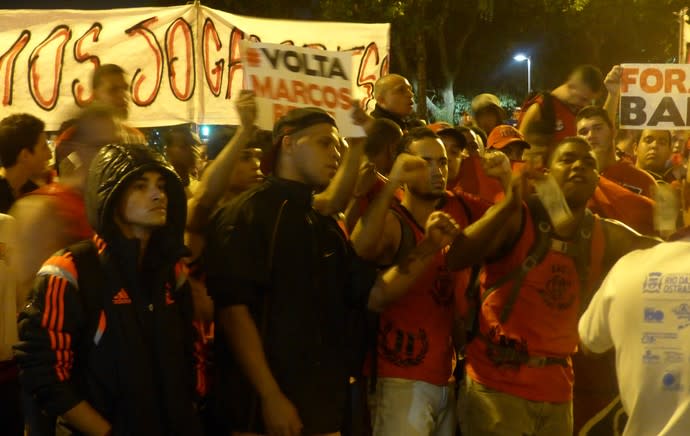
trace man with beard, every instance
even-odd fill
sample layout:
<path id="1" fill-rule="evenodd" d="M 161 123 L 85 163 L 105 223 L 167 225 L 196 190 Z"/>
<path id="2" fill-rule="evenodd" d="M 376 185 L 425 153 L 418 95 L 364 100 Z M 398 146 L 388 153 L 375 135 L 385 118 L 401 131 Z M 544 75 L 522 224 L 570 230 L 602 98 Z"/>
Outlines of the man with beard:
<path id="1" fill-rule="evenodd" d="M 595 155 L 587 142 L 577 137 L 570 137 L 557 144 L 548 165 L 548 176 L 534 168 L 529 169 L 539 191 L 548 193 L 529 197 L 523 204 L 521 192 L 527 192 L 525 175 L 519 176 L 504 200 L 488 211 L 482 219 L 465 229 L 448 252 L 448 269 L 457 270 L 485 261 L 475 306 L 476 334 L 466 348 L 466 384 L 460 407 L 463 434 L 499 434 L 565 435 L 573 432 L 572 400 L 573 374 L 571 357 L 578 345 L 577 320 L 590 298 L 592 290 L 605 271 L 620 257 L 631 250 L 656 244 L 656 240 L 643 237 L 621 225 L 600 219 L 587 210 L 586 205 L 596 186 L 598 177 Z M 543 191 L 549 177 L 559 189 Z M 559 200 L 566 204 L 559 209 Z M 562 214 L 564 208 L 571 212 Z"/>
<path id="2" fill-rule="evenodd" d="M 453 353 L 451 337 L 455 314 L 454 295 L 457 275 L 449 272 L 445 264 L 445 254 L 440 252 L 413 285 L 409 293 L 380 314 L 377 347 L 370 354 L 364 372 L 377 380 L 375 391 L 370 400 L 373 429 L 375 435 L 453 435 L 455 430 L 455 390 L 451 383 Z M 486 209 L 480 201 L 469 197 L 456 197 L 445 191 L 448 172 L 448 160 L 446 150 L 440 138 L 428 128 L 417 128 L 409 131 L 402 139 L 400 146 L 401 153 L 396 160 L 387 184 L 357 224 L 352 235 L 353 246 L 359 255 L 382 266 L 396 263 L 401 256 L 405 256 L 423 237 L 423 224 L 436 209 L 446 212 L 462 227 L 479 218 Z M 401 203 L 391 207 L 391 200 L 402 182 L 404 193 Z"/>

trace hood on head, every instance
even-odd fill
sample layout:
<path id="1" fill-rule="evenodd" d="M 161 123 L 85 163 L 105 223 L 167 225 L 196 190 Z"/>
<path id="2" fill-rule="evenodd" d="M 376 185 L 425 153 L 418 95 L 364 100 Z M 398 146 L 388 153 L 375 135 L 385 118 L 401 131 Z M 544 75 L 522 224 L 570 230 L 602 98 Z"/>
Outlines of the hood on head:
<path id="1" fill-rule="evenodd" d="M 168 198 L 167 224 L 161 230 L 174 246 L 183 247 L 183 238 L 186 215 L 186 197 L 182 183 L 170 164 L 166 162 L 163 156 L 144 145 L 131 145 L 111 144 L 103 147 L 92 161 L 87 178 L 87 184 L 85 192 L 85 198 L 88 220 L 93 229 L 107 241 L 120 233 L 114 219 L 115 209 L 119 197 L 130 182 L 137 176 L 146 171 L 158 171 L 166 178 L 166 194 Z"/>

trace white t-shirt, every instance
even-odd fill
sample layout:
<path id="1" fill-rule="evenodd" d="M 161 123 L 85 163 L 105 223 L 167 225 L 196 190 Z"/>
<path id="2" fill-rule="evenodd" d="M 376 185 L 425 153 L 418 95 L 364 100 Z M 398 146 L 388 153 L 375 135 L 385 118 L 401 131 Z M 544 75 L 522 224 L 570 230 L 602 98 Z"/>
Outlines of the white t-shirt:
<path id="1" fill-rule="evenodd" d="M 14 218 L 8 215 L 0 214 L 0 361 L 12 359 L 12 351 L 11 346 L 15 344 L 18 340 L 17 335 L 17 315 L 16 292 L 16 277 L 10 266 L 10 256 L 15 247 L 16 225 Z"/>
<path id="2" fill-rule="evenodd" d="M 618 381 L 621 399 L 629 420 L 623 435 L 690 435 L 690 240 L 659 244 L 652 249 L 636 251 L 622 258 L 610 272 L 578 324 L 582 344 L 591 351 L 601 353 L 615 346 Z"/>

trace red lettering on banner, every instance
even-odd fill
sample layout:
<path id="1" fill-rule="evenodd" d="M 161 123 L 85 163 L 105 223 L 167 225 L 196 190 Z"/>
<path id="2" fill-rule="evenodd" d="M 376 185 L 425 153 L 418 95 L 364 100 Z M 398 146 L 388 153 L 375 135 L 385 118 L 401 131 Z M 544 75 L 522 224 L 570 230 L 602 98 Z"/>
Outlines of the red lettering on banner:
<path id="1" fill-rule="evenodd" d="M 231 99 L 232 95 L 232 90 L 235 77 L 235 74 L 243 72 L 242 62 L 240 54 L 239 43 L 244 37 L 244 32 L 236 28 L 233 28 L 230 37 L 229 60 L 228 66 L 229 70 L 228 84 L 226 92 L 226 99 Z"/>
<path id="2" fill-rule="evenodd" d="M 648 68 L 643 70 L 640 76 L 640 85 L 643 91 L 647 93 L 654 93 L 658 92 L 662 89 L 663 85 L 663 76 L 660 70 L 655 68 Z M 650 78 L 653 78 L 653 83 L 650 83 Z"/>
<path id="3" fill-rule="evenodd" d="M 280 78 L 276 79 L 269 76 L 260 78 L 253 74 L 247 79 L 250 85 L 257 97 L 261 97 L 276 100 L 282 99 L 294 103 L 301 103 L 313 106 L 325 107 L 330 109 L 334 109 L 338 108 L 346 110 L 351 109 L 351 90 L 348 88 L 342 88 L 336 89 L 331 86 L 321 86 L 313 83 L 309 84 L 302 81 L 296 80 L 287 81 Z"/>
<path id="4" fill-rule="evenodd" d="M 6 52 L 0 56 L 0 83 L 3 86 L 2 101 L 3 106 L 7 106 L 12 104 L 14 77 L 14 72 L 17 58 L 19 54 L 27 45 L 31 37 L 31 33 L 27 30 L 23 30 L 18 38 Z"/>
<path id="5" fill-rule="evenodd" d="M 102 29 L 102 25 L 99 23 L 94 23 L 76 42 L 73 48 L 73 55 L 75 60 L 80 63 L 89 62 L 93 64 L 94 72 L 100 65 L 100 61 L 98 57 L 89 53 L 88 51 L 84 51 L 82 44 L 90 39 L 91 42 L 98 42 L 100 33 Z M 93 92 L 89 97 L 84 97 L 86 87 L 81 82 L 78 78 L 72 81 L 72 92 L 75 102 L 78 106 L 82 107 L 90 103 L 93 99 Z"/>
<path id="6" fill-rule="evenodd" d="M 211 93 L 216 97 L 220 95 L 224 71 L 225 61 L 223 58 L 214 62 L 214 66 L 211 70 L 209 50 L 210 41 L 214 43 L 216 54 L 222 48 L 222 44 L 215 26 L 211 19 L 207 18 L 203 27 L 202 40 L 203 48 L 202 52 L 203 64 L 206 80 L 209 86 Z"/>
<path id="7" fill-rule="evenodd" d="M 186 101 L 190 99 L 194 92 L 196 79 L 195 58 L 192 29 L 190 25 L 187 21 L 180 17 L 175 20 L 169 27 L 166 32 L 165 38 L 166 42 L 166 54 L 168 61 L 168 69 L 169 81 L 172 93 L 178 99 L 182 101 Z M 180 59 L 176 56 L 175 49 L 180 43 L 176 43 L 176 34 L 182 31 L 185 52 L 184 59 L 185 62 L 181 72 L 176 68 L 176 64 Z M 179 76 L 184 80 L 184 90 L 180 92 L 178 81 Z"/>
<path id="8" fill-rule="evenodd" d="M 62 75 L 62 69 L 64 61 L 64 50 L 67 43 L 71 38 L 71 29 L 65 25 L 59 25 L 53 29 L 47 38 L 37 46 L 33 50 L 29 58 L 28 71 L 29 87 L 30 93 L 33 99 L 39 106 L 45 110 L 52 110 L 57 103 L 59 96 L 59 91 Z M 38 68 L 38 62 L 44 48 L 51 46 L 54 42 L 56 45 L 52 50 L 49 48 L 45 58 L 50 64 Z M 43 79 L 48 79 L 48 83 L 52 85 L 49 95 L 46 98 L 42 93 L 40 87 Z M 43 76 L 44 71 L 47 73 L 47 77 Z"/>
<path id="9" fill-rule="evenodd" d="M 147 79 L 147 75 L 142 72 L 142 68 L 137 68 L 132 78 L 131 90 L 132 100 L 137 106 L 149 106 L 155 101 L 161 86 L 163 71 L 163 53 L 160 45 L 154 34 L 148 27 L 150 25 L 158 21 L 158 17 L 153 17 L 142 21 L 124 31 L 127 35 L 132 36 L 138 35 L 142 36 L 151 50 L 156 66 L 156 74 L 154 87 L 148 96 L 141 96 L 141 86 Z"/>
<path id="10" fill-rule="evenodd" d="M 366 108 L 369 103 L 373 98 L 374 85 L 377 80 L 388 72 L 388 58 L 387 54 L 381 61 L 379 58 L 379 51 L 376 43 L 372 41 L 365 49 L 361 59 L 357 75 L 357 86 L 366 88 L 366 96 L 361 102 L 362 107 Z"/>

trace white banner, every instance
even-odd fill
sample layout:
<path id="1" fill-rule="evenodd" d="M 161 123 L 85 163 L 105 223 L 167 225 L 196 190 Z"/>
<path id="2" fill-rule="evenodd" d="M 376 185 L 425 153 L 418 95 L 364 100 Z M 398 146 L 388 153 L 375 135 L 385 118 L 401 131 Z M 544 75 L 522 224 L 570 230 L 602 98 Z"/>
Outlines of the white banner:
<path id="1" fill-rule="evenodd" d="M 690 99 L 688 95 L 690 91 L 690 64 L 622 64 L 623 70 L 621 78 L 620 122 L 621 128 L 632 129 L 643 129 L 647 128 L 669 130 L 686 130 L 690 124 Z"/>
<path id="2" fill-rule="evenodd" d="M 362 104 L 370 104 L 373 98 L 373 84 L 382 75 L 387 74 L 389 62 L 389 25 L 260 19 L 239 16 L 193 4 L 178 7 L 121 9 L 94 11 L 60 10 L 0 10 L 0 118 L 19 112 L 30 113 L 44 120 L 48 130 L 53 130 L 92 100 L 90 79 L 96 65 L 111 63 L 121 65 L 129 75 L 131 95 L 129 124 L 139 127 L 161 126 L 190 122 L 201 124 L 236 124 L 240 122 L 230 102 L 242 87 L 244 70 L 240 60 L 239 43 L 242 39 L 351 53 L 355 67 L 352 75 L 353 85 Z"/>
<path id="3" fill-rule="evenodd" d="M 347 52 L 335 52 L 273 44 L 257 43 L 242 41 L 241 51 L 245 75 L 245 88 L 253 90 L 256 96 L 258 113 L 257 124 L 260 128 L 270 130 L 278 119 L 294 108 L 299 107 L 318 107 L 330 113 L 335 119 L 341 134 L 347 137 L 365 137 L 363 129 L 353 124 L 350 116 L 353 98 L 352 87 L 352 55 Z"/>

